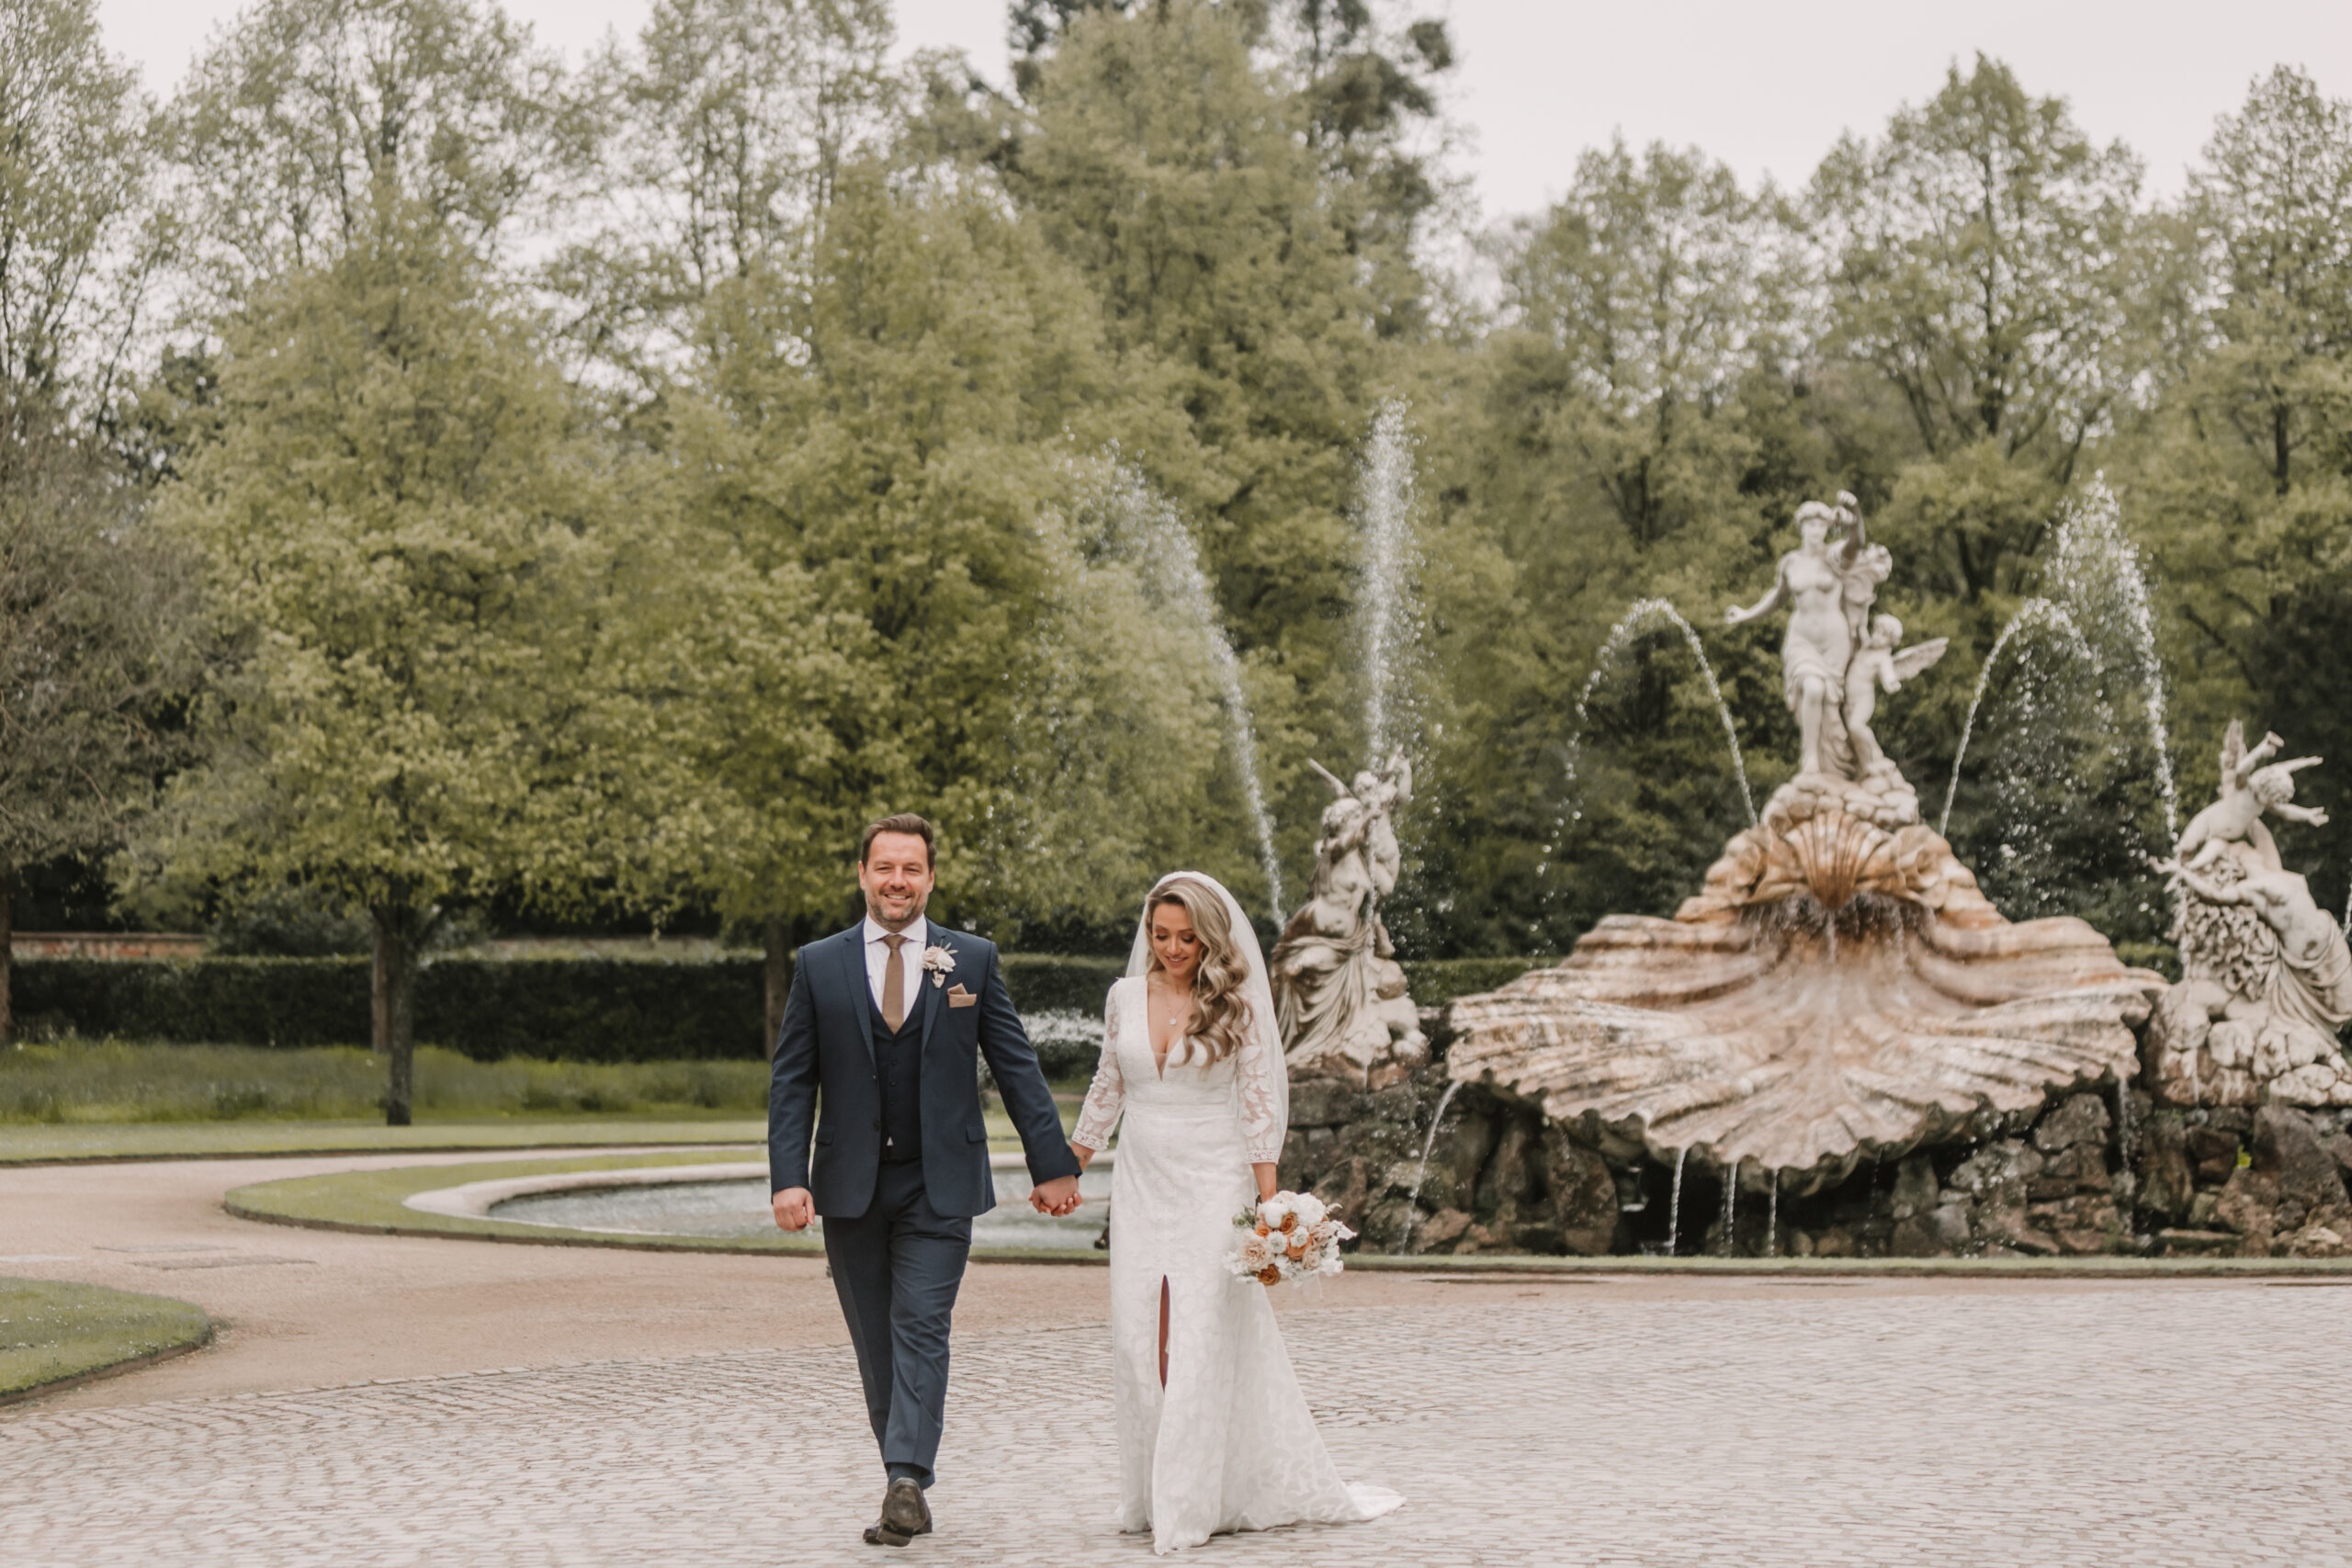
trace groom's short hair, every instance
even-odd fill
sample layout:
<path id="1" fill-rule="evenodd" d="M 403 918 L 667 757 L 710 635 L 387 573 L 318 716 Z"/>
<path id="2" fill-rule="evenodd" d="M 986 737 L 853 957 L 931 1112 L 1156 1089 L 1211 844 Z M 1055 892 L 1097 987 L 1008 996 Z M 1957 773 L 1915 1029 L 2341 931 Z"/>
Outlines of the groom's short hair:
<path id="1" fill-rule="evenodd" d="M 919 837 L 925 843 L 927 870 L 935 864 L 935 834 L 932 824 L 921 815 L 910 813 L 899 813 L 872 822 L 864 831 L 857 863 L 862 866 L 867 863 L 872 843 L 879 834 L 893 833 Z"/>

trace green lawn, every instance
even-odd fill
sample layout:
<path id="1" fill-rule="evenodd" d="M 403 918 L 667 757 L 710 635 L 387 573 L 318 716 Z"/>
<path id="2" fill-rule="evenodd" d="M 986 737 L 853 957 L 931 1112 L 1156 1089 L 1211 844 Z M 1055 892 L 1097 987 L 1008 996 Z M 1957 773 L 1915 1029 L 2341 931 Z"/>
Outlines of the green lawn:
<path id="1" fill-rule="evenodd" d="M 0 1277 L 0 1398 L 128 1361 L 208 1341 L 212 1325 L 201 1309 L 185 1302 L 85 1284 Z"/>
<path id="2" fill-rule="evenodd" d="M 358 1046 L 281 1049 L 239 1045 L 181 1045 L 112 1041 L 71 1040 L 0 1051 L 0 1125 L 28 1123 L 215 1122 L 253 1118 L 327 1121 L 380 1116 L 385 1071 L 382 1062 Z M 669 1061 L 627 1064 L 588 1064 L 517 1058 L 485 1064 L 437 1047 L 420 1046 L 415 1055 L 414 1109 L 424 1119 L 532 1114 L 763 1114 L 769 1068 L 761 1061 Z"/>

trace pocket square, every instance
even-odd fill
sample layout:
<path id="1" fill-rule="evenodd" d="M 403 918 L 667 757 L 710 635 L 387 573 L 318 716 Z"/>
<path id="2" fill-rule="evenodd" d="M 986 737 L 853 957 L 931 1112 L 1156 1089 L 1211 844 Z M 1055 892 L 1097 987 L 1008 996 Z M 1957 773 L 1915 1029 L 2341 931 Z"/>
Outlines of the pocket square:
<path id="1" fill-rule="evenodd" d="M 968 992 L 962 985 L 958 984 L 947 991 L 947 1004 L 952 1008 L 965 1008 L 976 1005 L 979 999 L 976 994 Z"/>

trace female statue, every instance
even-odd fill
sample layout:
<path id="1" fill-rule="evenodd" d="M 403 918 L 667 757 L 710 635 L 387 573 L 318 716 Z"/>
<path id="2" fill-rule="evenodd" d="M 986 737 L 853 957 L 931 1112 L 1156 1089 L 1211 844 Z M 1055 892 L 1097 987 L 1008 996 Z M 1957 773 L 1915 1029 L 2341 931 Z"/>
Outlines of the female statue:
<path id="1" fill-rule="evenodd" d="M 1854 496 L 1841 491 L 1836 508 L 1817 502 L 1804 503 L 1796 513 L 1801 547 L 1780 558 L 1774 589 L 1750 608 L 1729 607 L 1727 624 L 1737 626 L 1789 604 L 1792 613 L 1782 649 L 1785 698 L 1799 721 L 1802 739 L 1800 773 L 1829 772 L 1851 777 L 1851 761 L 1841 717 L 1847 673 L 1862 618 L 1889 564 L 1883 548 L 1870 548 Z M 1846 536 L 1834 546 L 1828 541 L 1832 527 L 1843 527 Z"/>

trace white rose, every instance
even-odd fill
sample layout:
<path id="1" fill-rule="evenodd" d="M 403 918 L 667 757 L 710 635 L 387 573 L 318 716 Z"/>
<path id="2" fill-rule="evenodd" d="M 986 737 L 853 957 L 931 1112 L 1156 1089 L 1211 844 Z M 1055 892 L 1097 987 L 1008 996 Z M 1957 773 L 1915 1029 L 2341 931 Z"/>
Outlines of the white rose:
<path id="1" fill-rule="evenodd" d="M 1328 1211 L 1326 1205 L 1313 1194 L 1300 1194 L 1293 1199 L 1292 1205 L 1301 1225 L 1311 1228 L 1320 1225 L 1327 1217 Z"/>

